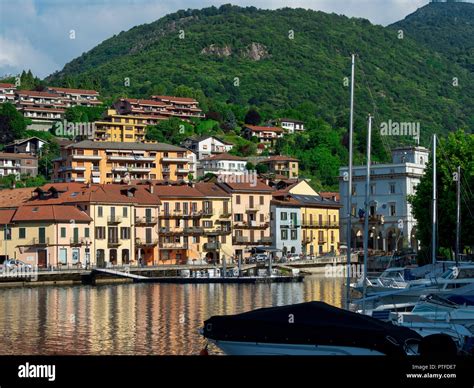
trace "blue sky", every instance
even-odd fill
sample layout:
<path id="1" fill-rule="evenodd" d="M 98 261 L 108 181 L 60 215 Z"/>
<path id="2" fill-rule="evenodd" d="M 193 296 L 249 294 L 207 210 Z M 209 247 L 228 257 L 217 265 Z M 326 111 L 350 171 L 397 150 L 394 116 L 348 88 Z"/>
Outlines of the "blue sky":
<path id="1" fill-rule="evenodd" d="M 24 69 L 31 69 L 35 75 L 42 77 L 62 68 L 64 64 L 92 48 L 102 41 L 113 35 L 137 25 L 151 22 L 169 13 L 188 8 L 203 8 L 213 5 L 217 6 L 231 2 L 236 5 L 273 9 L 289 6 L 313 9 L 369 19 L 373 23 L 386 25 L 401 19 L 418 8 L 426 4 L 428 0 L 256 0 L 213 1 L 201 0 L 64 0 L 0 0 L 0 76 L 7 74 L 16 74 Z M 71 29 L 75 34 L 75 39 L 70 39 Z"/>

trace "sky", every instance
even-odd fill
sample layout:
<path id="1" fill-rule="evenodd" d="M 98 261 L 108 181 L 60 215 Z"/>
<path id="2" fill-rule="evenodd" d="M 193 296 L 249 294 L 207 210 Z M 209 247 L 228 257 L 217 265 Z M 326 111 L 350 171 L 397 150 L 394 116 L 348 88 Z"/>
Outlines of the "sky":
<path id="1" fill-rule="evenodd" d="M 165 15 L 181 9 L 210 7 L 229 3 L 242 6 L 253 6 L 266 9 L 275 9 L 290 6 L 346 15 L 350 17 L 363 17 L 375 24 L 388 25 L 403 18 L 428 2 L 428 0 L 228 0 L 221 1 L 211 0 L 32 0 L 0 0 L 0 76 L 17 74 L 24 69 L 31 69 L 33 74 L 42 78 L 62 68 L 66 63 L 92 48 L 107 38 L 138 25 L 154 21 Z"/>

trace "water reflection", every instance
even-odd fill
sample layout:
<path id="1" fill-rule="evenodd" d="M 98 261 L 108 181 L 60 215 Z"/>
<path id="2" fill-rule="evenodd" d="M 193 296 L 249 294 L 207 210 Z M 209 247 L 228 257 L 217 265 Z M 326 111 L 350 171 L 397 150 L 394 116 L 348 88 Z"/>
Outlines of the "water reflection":
<path id="1" fill-rule="evenodd" d="M 197 330 L 205 319 L 218 314 L 233 314 L 258 308 L 317 300 L 321 300 L 338 307 L 342 305 L 344 296 L 342 280 L 312 276 L 306 278 L 304 283 L 244 285 L 201 284 L 197 285 L 144 284 L 117 285 L 93 287 L 53 287 L 0 290 L 0 354 L 59 354 L 63 355 L 82 354 L 150 354 L 165 355 L 198 354 L 204 343 Z M 218 352 L 213 348 L 210 352 Z"/>

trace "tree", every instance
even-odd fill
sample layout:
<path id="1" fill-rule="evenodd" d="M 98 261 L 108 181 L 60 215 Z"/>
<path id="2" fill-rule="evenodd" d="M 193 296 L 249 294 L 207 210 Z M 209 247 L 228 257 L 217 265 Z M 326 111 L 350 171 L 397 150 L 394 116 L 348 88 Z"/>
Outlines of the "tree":
<path id="1" fill-rule="evenodd" d="M 249 110 L 246 115 L 244 121 L 246 124 L 255 125 L 259 125 L 261 121 L 261 117 L 258 111 L 254 108 L 253 108 Z"/>
<path id="2" fill-rule="evenodd" d="M 236 118 L 232 110 L 228 109 L 224 112 L 223 118 L 223 122 L 222 126 L 225 131 L 229 131 L 235 129 L 237 125 Z"/>
<path id="3" fill-rule="evenodd" d="M 247 162 L 246 167 L 247 170 L 251 171 L 255 170 L 256 166 L 252 163 L 251 162 Z"/>
<path id="4" fill-rule="evenodd" d="M 437 164 L 438 224 L 438 239 L 440 251 L 446 251 L 446 247 L 450 252 L 455 250 L 456 213 L 456 184 L 453 180 L 452 173 L 456 170 L 457 166 L 461 166 L 461 219 L 462 223 L 461 232 L 461 248 L 474 245 L 474 196 L 472 190 L 474 186 L 474 155 L 472 151 L 474 147 L 474 135 L 465 133 L 461 130 L 454 133 L 450 133 L 447 138 L 439 140 Z M 417 237 L 425 251 L 430 253 L 426 256 L 431 257 L 431 251 L 432 193 L 432 179 L 433 165 L 430 157 L 425 173 L 416 189 L 416 194 L 408 198 L 413 207 L 413 213 L 417 221 Z"/>
<path id="5" fill-rule="evenodd" d="M 0 144 L 7 144 L 11 142 L 16 139 L 24 137 L 29 120 L 25 119 L 17 110 L 11 103 L 0 104 Z"/>
<path id="6" fill-rule="evenodd" d="M 263 174 L 268 173 L 268 165 L 264 164 L 257 164 L 256 166 L 256 170 L 258 174 Z"/>

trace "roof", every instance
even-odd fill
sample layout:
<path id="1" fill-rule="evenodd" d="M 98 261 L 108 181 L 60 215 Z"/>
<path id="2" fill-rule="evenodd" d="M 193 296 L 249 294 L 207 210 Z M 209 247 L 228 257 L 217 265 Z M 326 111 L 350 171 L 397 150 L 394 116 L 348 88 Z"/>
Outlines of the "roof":
<path id="1" fill-rule="evenodd" d="M 299 160 L 295 158 L 287 156 L 281 155 L 277 155 L 275 156 L 271 156 L 266 159 L 259 161 L 259 163 L 267 163 L 279 161 L 290 161 L 299 162 Z"/>
<path id="2" fill-rule="evenodd" d="M 216 136 L 210 135 L 203 135 L 201 136 L 194 136 L 186 138 L 184 141 L 189 140 L 197 142 L 200 142 L 210 138 L 213 138 L 219 141 L 224 144 L 229 145 L 233 145 L 233 143 L 227 142 Z"/>
<path id="3" fill-rule="evenodd" d="M 319 192 L 320 196 L 326 199 L 331 199 L 335 197 L 337 202 L 341 201 L 340 200 L 340 196 L 339 192 Z"/>
<path id="4" fill-rule="evenodd" d="M 212 182 L 198 182 L 200 183 L 196 183 L 195 188 L 203 194 L 204 196 L 209 197 L 230 197 L 230 194 L 225 191 L 220 187 L 216 184 Z"/>
<path id="5" fill-rule="evenodd" d="M 61 97 L 56 94 L 45 92 L 36 91 L 30 90 L 19 90 L 15 92 L 20 95 L 24 95 L 40 97 L 48 97 L 58 99 Z"/>
<path id="6" fill-rule="evenodd" d="M 15 145 L 24 143 L 33 139 L 36 139 L 42 142 L 47 143 L 48 143 L 47 141 L 35 136 L 32 136 L 32 137 L 21 139 L 17 139 L 15 140 L 11 143 L 4 145 L 6 146 Z"/>
<path id="7" fill-rule="evenodd" d="M 174 102 L 189 103 L 198 103 L 198 101 L 192 98 L 181 97 L 169 96 L 159 95 L 156 95 L 152 96 L 153 99 L 166 100 Z"/>
<path id="8" fill-rule="evenodd" d="M 166 106 L 166 104 L 160 101 L 153 100 L 147 99 L 141 99 L 125 98 L 121 98 L 120 101 L 128 102 L 131 104 L 146 105 L 165 106 Z"/>
<path id="9" fill-rule="evenodd" d="M 157 197 L 162 199 L 166 198 L 189 197 L 201 198 L 205 196 L 201 191 L 194 187 L 192 187 L 186 184 L 181 185 L 156 185 L 154 188 L 154 193 Z"/>
<path id="10" fill-rule="evenodd" d="M 245 182 L 245 180 L 248 180 L 245 175 L 241 176 L 230 176 L 232 177 L 222 176 L 221 178 L 222 182 L 219 182 L 218 185 L 228 192 L 264 192 L 271 193 L 274 189 L 263 182 L 257 179 L 256 182 Z M 233 179 L 237 181 L 241 178 L 244 182 L 232 182 Z"/>
<path id="11" fill-rule="evenodd" d="M 101 149 L 124 150 L 134 150 L 157 151 L 188 151 L 184 148 L 180 147 L 169 144 L 163 143 L 135 143 L 129 142 L 130 143 L 98 141 L 85 140 L 77 143 L 70 144 L 66 148 L 93 149 Z"/>
<path id="12" fill-rule="evenodd" d="M 304 123 L 303 121 L 289 118 L 280 118 L 280 122 L 281 121 L 296 123 Z"/>
<path id="13" fill-rule="evenodd" d="M 0 210 L 0 225 L 5 225 L 10 224 L 13 216 L 16 210 L 12 209 L 4 209 Z"/>
<path id="14" fill-rule="evenodd" d="M 98 95 L 99 93 L 97 91 L 93 90 L 80 89 L 66 88 L 49 86 L 47 88 L 51 90 L 54 90 L 60 92 L 72 94 L 83 94 Z"/>
<path id="15" fill-rule="evenodd" d="M 43 205 L 39 206 L 22 206 L 18 208 L 12 220 L 15 222 L 26 221 L 59 221 L 68 222 L 72 221 L 79 222 L 89 222 L 92 220 L 85 212 L 80 210 L 76 207 L 71 205 Z"/>
<path id="16" fill-rule="evenodd" d="M 30 199 L 31 199 L 34 188 L 16 188 L 14 189 L 6 189 L 0 190 L 0 208 L 15 208 L 21 205 Z"/>
<path id="17" fill-rule="evenodd" d="M 0 159 L 37 159 L 37 157 L 30 154 L 22 153 L 14 153 L 0 152 Z"/>
<path id="18" fill-rule="evenodd" d="M 221 160 L 240 161 L 247 161 L 247 159 L 243 157 L 236 156 L 228 153 L 221 153 L 219 154 L 211 155 L 211 156 L 201 159 L 201 161 L 208 161 Z"/>
<path id="19" fill-rule="evenodd" d="M 16 85 L 9 83 L 0 83 L 0 88 L 16 88 Z"/>
<path id="20" fill-rule="evenodd" d="M 279 127 L 269 127 L 259 126 L 249 125 L 245 124 L 245 128 L 248 128 L 255 132 L 279 132 L 277 133 L 283 132 L 283 129 Z"/>
<path id="21" fill-rule="evenodd" d="M 308 207 L 334 207 L 338 208 L 342 207 L 339 202 L 334 201 L 324 198 L 320 196 L 313 195 L 291 194 L 291 197 L 300 203 L 301 206 Z"/>

